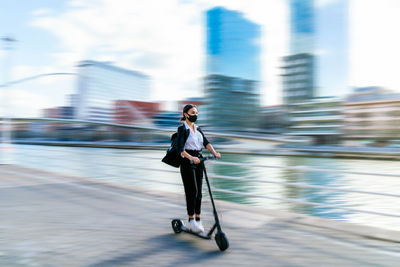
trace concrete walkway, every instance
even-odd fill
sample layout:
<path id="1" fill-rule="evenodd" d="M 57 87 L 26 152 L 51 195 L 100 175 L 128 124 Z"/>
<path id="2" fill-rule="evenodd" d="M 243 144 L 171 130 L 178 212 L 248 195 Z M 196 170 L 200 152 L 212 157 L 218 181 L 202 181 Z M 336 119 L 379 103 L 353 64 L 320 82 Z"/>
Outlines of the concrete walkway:
<path id="1" fill-rule="evenodd" d="M 184 233 L 174 234 L 169 221 L 176 216 L 184 217 L 185 212 L 183 195 L 151 191 L 141 188 L 52 173 L 10 165 L 2 165 L 0 169 L 0 266 L 311 266 L 400 266 L 400 246 L 397 240 L 400 233 L 362 227 L 356 227 L 342 223 L 304 216 L 284 213 L 218 201 L 217 206 L 221 214 L 222 225 L 230 241 L 230 249 L 221 253 L 213 240 L 203 240 Z"/>

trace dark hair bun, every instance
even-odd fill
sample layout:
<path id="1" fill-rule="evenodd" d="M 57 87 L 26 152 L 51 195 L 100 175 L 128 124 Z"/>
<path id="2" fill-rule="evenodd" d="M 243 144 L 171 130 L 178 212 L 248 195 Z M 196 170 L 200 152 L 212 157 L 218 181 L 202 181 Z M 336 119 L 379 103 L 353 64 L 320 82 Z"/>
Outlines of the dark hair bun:
<path id="1" fill-rule="evenodd" d="M 186 105 L 185 105 L 183 109 L 183 113 L 187 113 L 191 108 L 196 107 L 196 106 L 192 104 L 188 104 Z"/>

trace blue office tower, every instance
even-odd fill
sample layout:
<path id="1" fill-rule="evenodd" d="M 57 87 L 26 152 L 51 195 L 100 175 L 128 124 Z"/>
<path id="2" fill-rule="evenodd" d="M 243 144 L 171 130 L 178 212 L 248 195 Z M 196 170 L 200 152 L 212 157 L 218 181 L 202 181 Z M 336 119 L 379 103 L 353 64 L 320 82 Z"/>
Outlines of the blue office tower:
<path id="1" fill-rule="evenodd" d="M 348 84 L 349 68 L 349 0 L 338 0 L 331 1 L 322 6 L 316 7 L 316 15 L 315 19 L 316 23 L 316 54 L 317 58 L 316 65 L 318 69 L 316 79 L 316 83 L 318 87 L 318 96 L 342 96 L 351 92 Z"/>
<path id="2" fill-rule="evenodd" d="M 348 82 L 348 0 L 342 0 L 321 2 L 317 5 L 315 0 L 289 0 L 290 8 L 290 36 L 289 55 L 283 58 L 284 62 L 283 87 L 283 99 L 285 104 L 289 104 L 319 96 L 339 96 L 343 95 L 347 92 Z"/>
<path id="3" fill-rule="evenodd" d="M 261 27 L 245 18 L 240 12 L 228 10 L 221 7 L 217 7 L 207 11 L 206 15 L 207 17 L 207 66 L 206 70 L 207 74 L 220 75 L 227 76 L 256 81 L 260 81 L 260 45 Z"/>
<path id="4" fill-rule="evenodd" d="M 314 4 L 314 0 L 291 0 L 290 3 L 290 55 L 299 54 L 303 54 L 305 53 L 310 54 L 314 53 L 315 41 L 315 25 Z"/>
<path id="5" fill-rule="evenodd" d="M 205 105 L 207 116 L 207 121 L 211 121 L 214 128 L 248 131 L 258 126 L 257 119 L 260 107 L 260 94 L 259 90 L 260 72 L 260 54 L 261 50 L 260 45 L 261 27 L 245 18 L 240 12 L 228 10 L 221 7 L 217 7 L 206 11 L 207 35 L 206 62 L 205 93 Z"/>

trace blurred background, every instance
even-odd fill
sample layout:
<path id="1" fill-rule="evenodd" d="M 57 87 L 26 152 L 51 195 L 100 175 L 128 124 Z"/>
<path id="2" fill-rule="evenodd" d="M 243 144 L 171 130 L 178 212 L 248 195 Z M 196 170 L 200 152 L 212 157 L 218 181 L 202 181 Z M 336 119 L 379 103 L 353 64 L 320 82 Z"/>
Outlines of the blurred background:
<path id="1" fill-rule="evenodd" d="M 284 198 L 329 205 L 337 205 L 400 215 L 398 198 L 388 201 L 375 195 L 310 188 L 295 187 L 289 184 L 262 184 L 250 180 L 257 178 L 282 183 L 303 183 L 311 185 L 397 194 L 399 185 L 400 168 L 397 161 L 400 157 L 400 77 L 397 66 L 400 61 L 400 36 L 396 34 L 400 19 L 400 2 L 396 0 L 164 0 L 131 1 L 125 0 L 19 0 L 0 0 L 0 60 L 1 159 L 2 163 L 11 163 L 130 183 L 146 184 L 145 178 L 138 182 L 134 177 L 149 177 L 161 181 L 167 175 L 179 182 L 179 174 L 164 174 L 169 167 L 161 165 L 160 161 L 170 143 L 169 137 L 179 125 L 182 107 L 187 103 L 197 104 L 199 112 L 199 124 L 223 156 L 223 161 L 237 163 L 235 167 L 215 165 L 211 166 L 213 174 L 244 178 L 240 181 L 214 180 L 213 185 L 221 190 L 217 197 L 225 200 L 266 207 L 280 208 L 308 214 L 391 228 L 395 219 L 328 207 L 294 203 L 288 204 Z M 158 170 L 139 170 L 151 158 Z M 251 168 L 254 163 L 278 166 L 283 169 Z M 224 192 L 224 190 L 252 193 L 253 197 Z M 298 166 L 320 169 L 303 171 L 290 168 Z M 178 187 L 160 186 L 160 190 L 178 191 Z M 377 173 L 373 177 L 346 172 Z M 282 200 L 259 198 L 260 194 Z"/>

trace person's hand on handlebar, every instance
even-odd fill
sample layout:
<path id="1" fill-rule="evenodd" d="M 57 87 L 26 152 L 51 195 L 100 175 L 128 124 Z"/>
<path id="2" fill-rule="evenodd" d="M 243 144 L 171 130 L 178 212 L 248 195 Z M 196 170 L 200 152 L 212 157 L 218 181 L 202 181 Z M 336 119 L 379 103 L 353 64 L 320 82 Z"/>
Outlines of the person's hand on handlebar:
<path id="1" fill-rule="evenodd" d="M 220 159 L 221 158 L 221 154 L 218 152 L 217 152 L 213 155 L 218 159 Z"/>
<path id="2" fill-rule="evenodd" d="M 190 161 L 191 160 L 194 164 L 199 164 L 200 163 L 200 159 L 197 157 L 191 157 Z"/>

